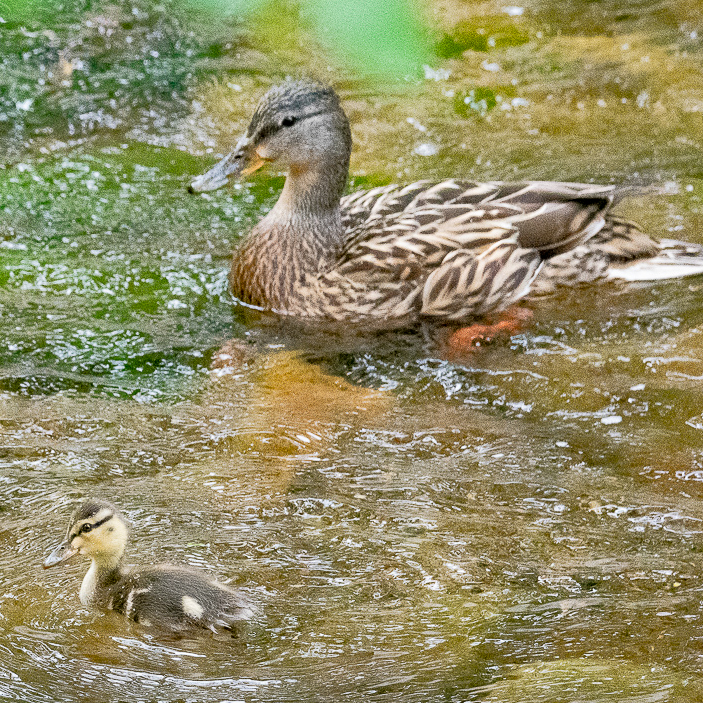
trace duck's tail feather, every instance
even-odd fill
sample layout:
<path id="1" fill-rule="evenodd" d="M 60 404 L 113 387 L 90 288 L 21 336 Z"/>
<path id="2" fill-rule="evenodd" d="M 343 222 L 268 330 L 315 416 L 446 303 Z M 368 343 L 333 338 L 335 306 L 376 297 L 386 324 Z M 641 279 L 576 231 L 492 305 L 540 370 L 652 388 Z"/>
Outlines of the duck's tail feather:
<path id="1" fill-rule="evenodd" d="M 608 272 L 608 278 L 633 282 L 640 281 L 652 281 L 686 277 L 697 275 L 703 275 L 703 246 L 697 244 L 668 239 L 664 239 L 659 242 L 660 248 L 658 254 L 653 257 L 638 259 L 623 264 L 611 263 Z"/>

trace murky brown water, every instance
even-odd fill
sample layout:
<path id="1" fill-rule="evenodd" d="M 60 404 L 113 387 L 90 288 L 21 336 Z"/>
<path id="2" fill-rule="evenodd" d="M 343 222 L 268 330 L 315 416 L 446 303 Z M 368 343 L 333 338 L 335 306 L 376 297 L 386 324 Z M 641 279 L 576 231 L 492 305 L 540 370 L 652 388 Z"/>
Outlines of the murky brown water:
<path id="1" fill-rule="evenodd" d="M 326 68 L 327 58 L 294 41 L 275 49 L 248 28 L 148 2 L 65 6 L 59 16 L 14 19 L 0 7 L 0 133 L 6 158 L 0 174 L 0 511 L 0 701 L 487 701 L 687 702 L 703 699 L 701 615 L 703 504 L 703 280 L 582 289 L 533 302 L 534 324 L 511 341 L 485 348 L 463 365 L 443 361 L 421 331 L 349 340 L 258 324 L 233 306 L 225 290 L 229 252 L 241 233 L 273 203 L 282 180 L 264 176 L 233 191 L 186 198 L 182 187 L 232 141 L 267 84 L 293 70 Z M 551 178 L 659 184 L 661 192 L 635 196 L 620 209 L 656 234 L 703 242 L 701 155 L 703 26 L 697 3 L 624 1 L 613 3 L 525 2 L 522 14 L 494 3 L 434 2 L 427 17 L 437 44 L 436 72 L 412 82 L 370 82 L 337 68 L 327 74 L 339 86 L 354 124 L 356 147 L 352 169 L 358 186 L 424 177 Z M 130 553 L 134 561 L 167 560 L 197 566 L 245 590 L 264 607 L 245 639 L 165 640 L 121 618 L 81 607 L 77 591 L 87 563 L 43 573 L 40 562 L 61 536 L 74 502 L 86 496 L 101 496 L 118 503 L 135 525 Z M 209 371 L 211 356 L 231 338 L 244 341 L 251 353 L 227 374 Z"/>

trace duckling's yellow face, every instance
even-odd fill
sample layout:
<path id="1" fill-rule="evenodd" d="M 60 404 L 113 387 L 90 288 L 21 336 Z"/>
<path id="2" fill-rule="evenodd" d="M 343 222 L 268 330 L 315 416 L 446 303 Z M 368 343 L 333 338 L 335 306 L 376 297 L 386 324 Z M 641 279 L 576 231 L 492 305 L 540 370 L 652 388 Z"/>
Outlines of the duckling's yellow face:
<path id="1" fill-rule="evenodd" d="M 65 541 L 54 549 L 44 563 L 44 567 L 48 568 L 68 560 L 77 554 L 84 554 L 100 562 L 117 563 L 122 557 L 128 536 L 128 528 L 119 511 L 111 503 L 89 501 L 79 508 L 74 514 L 69 525 Z"/>

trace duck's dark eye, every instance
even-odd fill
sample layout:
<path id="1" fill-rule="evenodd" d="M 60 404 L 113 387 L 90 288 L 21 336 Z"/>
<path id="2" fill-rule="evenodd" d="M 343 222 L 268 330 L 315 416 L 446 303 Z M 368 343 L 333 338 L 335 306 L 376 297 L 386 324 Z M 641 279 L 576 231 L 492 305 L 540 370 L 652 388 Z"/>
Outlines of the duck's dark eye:
<path id="1" fill-rule="evenodd" d="M 92 525 L 87 523 L 83 525 L 82 526 L 80 530 L 81 533 L 87 533 L 91 531 L 92 529 Z"/>
<path id="2" fill-rule="evenodd" d="M 287 127 L 291 126 L 296 123 L 296 118 L 293 116 L 285 116 L 281 121 L 281 126 L 283 127 Z"/>

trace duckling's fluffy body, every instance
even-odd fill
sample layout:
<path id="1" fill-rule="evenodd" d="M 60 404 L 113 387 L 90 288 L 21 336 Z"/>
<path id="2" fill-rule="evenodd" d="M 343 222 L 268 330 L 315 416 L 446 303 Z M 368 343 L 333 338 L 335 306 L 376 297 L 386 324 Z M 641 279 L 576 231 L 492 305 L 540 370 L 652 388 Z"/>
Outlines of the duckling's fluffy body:
<path id="1" fill-rule="evenodd" d="M 573 285 L 608 278 L 647 280 L 703 273 L 703 249 L 697 245 L 651 239 L 634 224 L 611 215 L 610 207 L 622 194 L 613 186 L 572 183 L 478 183 L 452 179 L 436 183 L 423 181 L 404 186 L 387 186 L 342 197 L 347 178 L 351 148 L 351 130 L 338 98 L 331 87 L 307 80 L 290 81 L 269 90 L 258 106 L 245 136 L 218 165 L 192 182 L 190 191 L 209 191 L 224 185 L 229 178 L 251 173 L 268 162 L 288 171 L 282 194 L 273 208 L 254 228 L 235 253 L 230 274 L 231 291 L 245 303 L 306 319 L 359 323 L 384 328 L 398 327 L 423 320 L 460 321 L 505 309 L 531 291 L 548 291 L 559 285 Z"/>
<path id="2" fill-rule="evenodd" d="M 219 628 L 231 629 L 239 622 L 247 620 L 254 615 L 254 609 L 244 596 L 194 569 L 167 564 L 148 566 L 128 566 L 123 563 L 123 556 L 128 537 L 127 523 L 118 509 L 109 502 L 90 500 L 80 506 L 72 516 L 65 541 L 54 550 L 44 563 L 46 568 L 66 561 L 78 553 L 91 557 L 92 563 L 82 582 L 79 597 L 84 605 L 113 610 L 141 624 L 176 632 L 183 632 L 206 628 L 215 631 Z"/>

